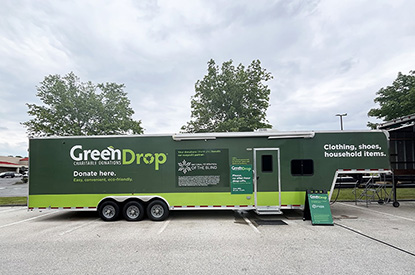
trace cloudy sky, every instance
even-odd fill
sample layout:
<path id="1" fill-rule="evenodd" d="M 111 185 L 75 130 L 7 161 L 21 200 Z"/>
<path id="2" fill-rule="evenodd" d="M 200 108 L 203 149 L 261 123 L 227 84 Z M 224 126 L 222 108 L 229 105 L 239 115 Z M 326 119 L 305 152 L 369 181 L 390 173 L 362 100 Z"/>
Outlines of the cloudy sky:
<path id="1" fill-rule="evenodd" d="M 66 74 L 73 71 L 84 82 L 91 81 L 95 83 L 109 82 L 124 83 L 134 112 L 134 119 L 141 120 L 146 134 L 161 133 L 176 133 L 190 118 L 190 99 L 194 92 L 194 84 L 207 73 L 207 63 L 212 57 L 218 65 L 232 59 L 235 65 L 241 63 L 247 66 L 252 60 L 259 59 L 261 63 L 275 78 L 268 83 L 271 90 L 270 107 L 267 112 L 268 119 L 275 129 L 283 131 L 310 130 L 336 130 L 340 128 L 337 113 L 348 113 L 343 126 L 348 130 L 366 129 L 367 120 L 376 121 L 367 117 L 368 110 L 376 106 L 373 100 L 378 89 L 392 84 L 399 71 L 406 74 L 415 69 L 415 1 L 380 1 L 363 0 L 337 1 L 333 0 L 239 1 L 220 0 L 214 1 L 177 0 L 103 1 L 45 1 L 1 0 L 0 5 L 0 155 L 27 155 L 27 131 L 20 123 L 29 120 L 26 103 L 42 104 L 36 96 L 36 86 L 49 74 Z"/>

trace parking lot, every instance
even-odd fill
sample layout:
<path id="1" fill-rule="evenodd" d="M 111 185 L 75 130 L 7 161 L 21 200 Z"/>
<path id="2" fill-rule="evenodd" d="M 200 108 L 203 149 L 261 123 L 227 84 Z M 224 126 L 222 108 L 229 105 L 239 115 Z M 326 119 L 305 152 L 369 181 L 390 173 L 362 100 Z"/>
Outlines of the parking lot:
<path id="1" fill-rule="evenodd" d="M 20 177 L 16 177 L 14 178 L 0 178 L 0 197 L 12 197 L 23 196 L 27 196 L 28 192 L 28 184 L 22 182 L 22 178 Z"/>
<path id="2" fill-rule="evenodd" d="M 28 212 L 25 207 L 0 207 L 0 265 L 3 274 L 115 274 L 278 274 L 373 274 L 413 274 L 415 269 L 415 202 L 401 202 L 401 207 L 395 208 L 390 205 L 371 204 L 368 208 L 352 203 L 335 203 L 332 207 L 335 226 L 312 226 L 310 221 L 302 221 L 302 211 L 287 211 L 281 216 L 258 216 L 253 213 L 241 213 L 230 211 L 182 211 L 172 212 L 169 219 L 163 222 L 153 222 L 146 220 L 139 222 L 129 222 L 122 220 L 114 222 L 102 222 L 94 212 L 60 212 L 56 211 Z"/>

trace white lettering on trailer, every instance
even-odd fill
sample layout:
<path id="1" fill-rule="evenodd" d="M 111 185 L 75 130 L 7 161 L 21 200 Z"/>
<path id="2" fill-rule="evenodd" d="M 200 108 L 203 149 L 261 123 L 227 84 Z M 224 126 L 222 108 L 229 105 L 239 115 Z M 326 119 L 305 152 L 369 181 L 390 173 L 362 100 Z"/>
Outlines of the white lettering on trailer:
<path id="1" fill-rule="evenodd" d="M 96 149 L 92 150 L 81 150 L 83 149 L 82 145 L 76 145 L 71 148 L 70 153 L 70 157 L 75 161 L 86 161 L 90 160 L 97 161 L 101 159 L 106 161 L 111 160 L 121 160 L 121 152 L 119 149 L 115 149 L 111 147 L 106 147 L 108 148 L 101 151 L 100 151 Z"/>
<path id="2" fill-rule="evenodd" d="M 325 144 L 324 147 L 325 150 L 348 150 L 352 151 L 356 150 L 356 146 L 355 145 L 345 144 Z"/>
<path id="3" fill-rule="evenodd" d="M 75 156 L 74 152 L 75 152 L 76 149 L 82 149 L 82 146 L 80 145 L 76 145 L 72 147 L 70 151 L 70 155 L 73 160 L 76 161 L 80 161 L 82 160 L 82 156 L 81 155 Z"/>
<path id="4" fill-rule="evenodd" d="M 76 169 L 73 173 L 73 176 L 76 177 L 93 177 L 98 176 L 102 177 L 111 176 L 116 176 L 116 173 L 113 171 L 103 171 L 99 170 L 98 172 L 96 171 L 76 171 Z"/>
<path id="5" fill-rule="evenodd" d="M 87 177 L 92 176 L 96 176 L 99 174 L 95 171 L 82 172 L 80 171 L 74 171 L 73 174 L 74 177 L 82 176 Z"/>
<path id="6" fill-rule="evenodd" d="M 102 160 L 108 161 L 109 159 L 110 161 L 111 152 L 109 150 L 105 149 L 101 152 L 101 156 Z"/>
<path id="7" fill-rule="evenodd" d="M 387 153 L 382 151 L 382 147 L 378 144 L 362 144 L 358 145 L 348 144 L 323 144 L 324 154 L 324 158 L 350 158 L 373 157 L 387 157 Z"/>

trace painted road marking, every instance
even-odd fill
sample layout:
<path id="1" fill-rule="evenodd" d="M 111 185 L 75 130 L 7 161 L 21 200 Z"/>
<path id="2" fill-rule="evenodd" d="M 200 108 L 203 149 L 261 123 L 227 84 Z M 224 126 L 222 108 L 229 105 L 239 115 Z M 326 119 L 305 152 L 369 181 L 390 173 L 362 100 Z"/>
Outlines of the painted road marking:
<path id="1" fill-rule="evenodd" d="M 242 217 L 244 220 L 256 233 L 261 234 L 261 233 L 257 227 L 242 213 L 244 212 L 236 211 L 240 217 Z"/>
<path id="2" fill-rule="evenodd" d="M 261 234 L 261 233 L 258 229 L 258 228 L 253 225 L 253 224 L 247 217 L 243 216 L 243 218 L 248 224 L 256 233 Z"/>
<path id="3" fill-rule="evenodd" d="M 67 234 L 84 227 L 97 221 L 98 220 L 100 220 L 100 218 L 96 219 L 95 219 L 89 222 L 81 224 L 81 225 L 75 227 L 60 233 L 59 236 L 63 236 L 63 235 Z"/>
<path id="4" fill-rule="evenodd" d="M 164 231 L 167 227 L 170 222 L 170 219 L 166 220 L 168 221 L 165 221 L 163 225 L 160 229 L 157 234 L 159 235 L 164 232 Z"/>
<path id="5" fill-rule="evenodd" d="M 361 208 L 363 207 L 348 204 L 339 202 L 338 203 L 343 205 L 360 209 L 372 212 L 383 215 L 389 216 L 395 218 L 400 218 L 406 220 L 415 222 L 415 220 L 410 218 L 405 217 L 396 215 L 394 214 L 390 214 L 374 210 L 366 208 Z"/>
<path id="6" fill-rule="evenodd" d="M 3 228 L 10 226 L 11 226 L 23 223 L 29 221 L 37 219 L 43 217 L 53 214 L 57 213 L 56 212 L 56 211 L 52 212 L 46 213 L 45 214 L 34 217 L 27 219 L 11 223 L 0 226 L 0 229 Z"/>
<path id="7" fill-rule="evenodd" d="M 9 208 L 1 209 L 0 207 L 0 213 L 4 213 L 16 211 L 21 210 L 23 209 L 20 207 L 11 207 L 13 208 Z"/>

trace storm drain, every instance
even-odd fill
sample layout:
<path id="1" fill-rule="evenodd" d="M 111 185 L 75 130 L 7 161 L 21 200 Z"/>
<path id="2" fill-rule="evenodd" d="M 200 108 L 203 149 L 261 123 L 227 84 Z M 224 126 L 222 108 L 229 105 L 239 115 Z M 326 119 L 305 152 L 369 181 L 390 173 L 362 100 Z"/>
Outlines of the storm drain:
<path id="1" fill-rule="evenodd" d="M 258 226 L 263 225 L 287 225 L 287 223 L 286 223 L 282 220 L 255 220 L 255 222 Z"/>

